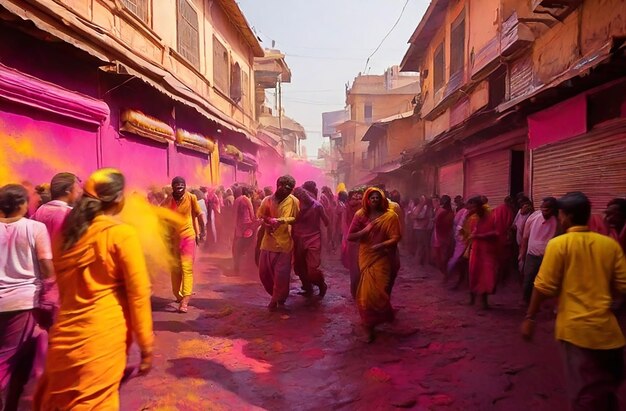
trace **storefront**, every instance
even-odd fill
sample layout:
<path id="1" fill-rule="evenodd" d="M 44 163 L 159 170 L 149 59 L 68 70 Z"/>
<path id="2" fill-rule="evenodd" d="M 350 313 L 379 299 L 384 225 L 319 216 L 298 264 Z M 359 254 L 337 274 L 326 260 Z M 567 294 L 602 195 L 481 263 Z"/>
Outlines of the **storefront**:
<path id="1" fill-rule="evenodd" d="M 497 206 L 503 203 L 505 197 L 524 191 L 525 183 L 525 155 L 527 135 L 526 129 L 519 129 L 492 139 L 465 151 L 465 164 L 464 193 L 466 199 L 479 195 L 487 197 L 490 206 Z"/>
<path id="2" fill-rule="evenodd" d="M 453 200 L 456 195 L 463 195 L 464 180 L 463 175 L 464 170 L 463 165 L 463 161 L 459 161 L 441 166 L 438 169 L 438 187 L 437 191 L 439 195 L 449 195 Z"/>
<path id="3" fill-rule="evenodd" d="M 572 191 L 582 191 L 591 199 L 594 214 L 601 214 L 609 201 L 616 197 L 626 197 L 626 80 L 589 91 L 529 117 L 530 148 L 532 149 L 532 195 L 536 205 L 546 196 L 558 197 Z"/>
<path id="4" fill-rule="evenodd" d="M 109 118 L 109 107 L 102 101 L 60 87 L 0 64 L 0 184 L 10 181 L 18 182 L 26 180 L 36 184 L 48 182 L 55 173 L 62 171 L 72 172 L 84 178 L 101 164 L 99 143 Z"/>

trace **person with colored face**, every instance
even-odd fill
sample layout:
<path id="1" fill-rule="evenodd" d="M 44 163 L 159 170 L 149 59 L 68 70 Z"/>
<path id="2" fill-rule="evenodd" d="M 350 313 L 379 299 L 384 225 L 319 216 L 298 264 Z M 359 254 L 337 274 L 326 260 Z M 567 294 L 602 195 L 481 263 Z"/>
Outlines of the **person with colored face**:
<path id="1" fill-rule="evenodd" d="M 172 210 L 180 214 L 185 219 L 185 224 L 181 226 L 178 233 L 179 237 L 179 242 L 178 247 L 175 251 L 178 257 L 178 264 L 173 269 L 171 274 L 172 288 L 176 300 L 179 304 L 178 311 L 185 314 L 188 310 L 188 306 L 193 290 L 193 268 L 196 246 L 206 238 L 206 226 L 203 215 L 196 196 L 186 191 L 186 181 L 181 177 L 176 177 L 171 181 L 172 195 L 164 201 L 163 206 Z"/>
<path id="2" fill-rule="evenodd" d="M 590 231 L 588 225 L 591 213 L 591 202 L 582 192 L 571 192 L 559 199 L 555 208 L 559 210 L 559 221 L 566 233 L 552 239 L 548 242 L 539 272 L 535 280 L 530 304 L 521 328 L 522 337 L 530 341 L 534 336 L 536 316 L 545 299 L 558 298 L 558 305 L 554 336 L 559 340 L 565 363 L 567 390 L 572 410 L 621 410 L 617 391 L 624 379 L 624 348 L 626 342 L 618 321 L 611 309 L 612 293 L 626 294 L 626 260 L 619 244 L 609 237 Z"/>
<path id="3" fill-rule="evenodd" d="M 322 238 L 321 236 L 322 224 L 329 225 L 329 219 L 322 205 L 312 197 L 310 193 L 300 186 L 294 190 L 293 195 L 300 201 L 300 212 L 293 226 L 292 232 L 294 241 L 294 270 L 302 282 L 303 294 L 307 296 L 311 295 L 313 291 L 313 285 L 319 288 L 319 297 L 323 299 L 327 290 L 327 285 L 325 282 L 324 274 L 320 268 L 321 262 L 321 256 Z"/>
<path id="4" fill-rule="evenodd" d="M 359 243 L 359 257 L 360 279 L 356 295 L 356 301 L 366 335 L 366 342 L 372 342 L 375 338 L 375 327 L 381 323 L 390 322 L 395 318 L 395 313 L 391 305 L 391 288 L 393 284 L 395 257 L 397 250 L 397 245 L 401 238 L 401 229 L 399 219 L 396 213 L 391 209 L 383 191 L 377 188 L 370 188 L 365 192 L 362 208 L 355 214 L 349 231 L 348 240 Z"/>
<path id="5" fill-rule="evenodd" d="M 257 217 L 263 221 L 262 229 L 259 233 L 260 239 L 258 246 L 259 273 L 260 279 L 265 289 L 271 297 L 268 308 L 271 312 L 284 305 L 289 295 L 289 286 L 294 245 L 291 233 L 291 225 L 295 222 L 300 210 L 299 200 L 291 194 L 296 184 L 295 179 L 288 174 L 278 179 L 275 193 L 265 198 L 257 212 Z"/>

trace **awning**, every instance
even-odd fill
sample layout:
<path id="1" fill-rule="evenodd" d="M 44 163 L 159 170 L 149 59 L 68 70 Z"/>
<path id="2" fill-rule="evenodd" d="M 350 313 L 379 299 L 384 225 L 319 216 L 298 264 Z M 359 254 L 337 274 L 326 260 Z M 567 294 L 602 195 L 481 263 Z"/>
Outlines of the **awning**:
<path id="1" fill-rule="evenodd" d="M 399 160 L 384 164 L 377 168 L 372 170 L 373 173 L 380 174 L 384 174 L 392 172 L 399 169 L 401 166 L 402 168 L 402 164 Z"/>
<path id="2" fill-rule="evenodd" d="M 537 87 L 525 94 L 515 99 L 505 102 L 497 107 L 497 112 L 503 112 L 549 89 L 554 88 L 565 82 L 582 74 L 611 58 L 614 42 L 610 41 L 601 48 L 593 52 L 582 58 L 568 70 L 563 72 L 557 76 L 552 78 L 550 82 Z"/>
<path id="3" fill-rule="evenodd" d="M 388 126 L 394 121 L 403 119 L 408 118 L 414 115 L 413 110 L 398 114 L 378 120 L 372 124 L 363 137 L 360 141 L 371 141 L 384 135 L 385 132 Z"/>

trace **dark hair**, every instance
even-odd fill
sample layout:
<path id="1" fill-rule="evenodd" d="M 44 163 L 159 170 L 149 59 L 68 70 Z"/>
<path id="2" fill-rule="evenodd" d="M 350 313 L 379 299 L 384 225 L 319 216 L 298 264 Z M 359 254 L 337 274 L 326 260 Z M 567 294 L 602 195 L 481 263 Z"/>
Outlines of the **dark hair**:
<path id="1" fill-rule="evenodd" d="M 302 201 L 306 201 L 306 199 L 308 199 L 312 200 L 312 199 L 308 191 L 302 187 L 298 187 L 294 189 L 292 194 L 299 200 Z"/>
<path id="2" fill-rule="evenodd" d="M 525 196 L 523 196 L 518 198 L 518 202 L 520 206 L 527 204 L 531 204 L 532 206 L 532 202 L 529 197 Z"/>
<path id="3" fill-rule="evenodd" d="M 360 194 L 364 194 L 364 190 L 361 188 L 357 188 L 350 190 L 348 193 L 348 200 L 352 199 L 355 195 Z"/>
<path id="4" fill-rule="evenodd" d="M 84 185 L 92 184 L 93 192 L 89 192 L 86 188 L 84 194 L 66 218 L 62 226 L 63 250 L 68 250 L 80 240 L 91 224 L 96 216 L 109 209 L 117 205 L 116 201 L 124 190 L 125 184 L 125 178 L 119 171 L 112 169 L 103 169 L 95 172 Z"/>
<path id="5" fill-rule="evenodd" d="M 338 200 L 343 203 L 346 203 L 348 200 L 348 193 L 344 191 L 340 191 L 338 194 Z"/>
<path id="6" fill-rule="evenodd" d="M 582 226 L 588 224 L 591 213 L 591 204 L 588 198 L 584 193 L 578 191 L 576 192 L 571 192 L 560 198 L 557 203 L 557 207 L 570 218 L 573 225 Z"/>
<path id="7" fill-rule="evenodd" d="M 79 179 L 74 174 L 66 172 L 56 174 L 51 180 L 50 189 L 51 199 L 55 200 L 62 197 L 67 195 L 72 189 L 74 185 Z"/>
<path id="8" fill-rule="evenodd" d="M 289 185 L 293 188 L 295 187 L 296 183 L 295 179 L 290 175 L 286 175 L 282 176 L 277 179 L 277 185 Z"/>
<path id="9" fill-rule="evenodd" d="M 440 200 L 440 206 L 448 210 L 451 210 L 451 201 L 452 203 L 451 197 L 447 195 L 443 195 Z"/>
<path id="10" fill-rule="evenodd" d="M 251 189 L 245 186 L 242 186 L 241 189 L 241 195 L 248 196 L 252 195 L 251 194 Z"/>
<path id="11" fill-rule="evenodd" d="M 467 201 L 467 205 L 475 205 L 479 207 L 481 207 L 485 204 L 483 196 L 474 196 Z"/>
<path id="12" fill-rule="evenodd" d="M 306 181 L 302 186 L 302 188 L 306 190 L 312 194 L 317 198 L 317 197 L 319 193 L 315 182 L 313 181 Z"/>
<path id="13" fill-rule="evenodd" d="M 626 199 L 624 198 L 614 198 L 616 199 L 612 199 L 607 205 L 607 209 L 608 208 L 612 206 L 617 206 L 621 214 L 626 217 Z"/>
<path id="14" fill-rule="evenodd" d="M 557 211 L 559 207 L 558 203 L 560 202 L 554 197 L 550 196 L 542 199 L 542 203 L 546 203 L 547 206 L 556 211 L 556 209 Z"/>
<path id="15" fill-rule="evenodd" d="M 182 183 L 186 185 L 186 182 L 184 178 L 180 176 L 177 176 L 173 178 L 171 183 L 172 187 L 173 185 L 178 183 Z"/>
<path id="16" fill-rule="evenodd" d="M 7 216 L 15 212 L 23 204 L 28 202 L 29 195 L 27 189 L 23 186 L 19 184 L 8 184 L 0 188 L 0 212 Z"/>

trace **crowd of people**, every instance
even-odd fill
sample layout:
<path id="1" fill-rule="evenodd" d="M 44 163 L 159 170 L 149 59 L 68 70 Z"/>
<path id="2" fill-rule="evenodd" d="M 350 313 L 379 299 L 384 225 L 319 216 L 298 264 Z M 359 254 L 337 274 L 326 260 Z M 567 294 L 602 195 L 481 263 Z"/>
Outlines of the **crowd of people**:
<path id="1" fill-rule="evenodd" d="M 581 193 L 571 193 L 560 199 L 544 197 L 537 212 L 525 194 L 505 198 L 503 204 L 492 209 L 486 197 L 421 196 L 407 201 L 397 190 L 388 192 L 384 186 L 357 187 L 349 190 L 340 184 L 335 195 L 328 185 L 319 189 L 313 180 L 298 184 L 289 174 L 278 178 L 276 187 L 257 188 L 239 183 L 227 188 L 187 187 L 184 177 L 175 177 L 167 188 L 148 190 L 148 202 L 181 217 L 168 233 L 174 263 L 171 268 L 172 291 L 177 310 L 186 314 L 193 294 L 194 262 L 197 247 L 202 243 L 212 251 L 232 253 L 234 273 L 258 269 L 260 282 L 269 296 L 268 311 L 283 310 L 290 294 L 291 272 L 300 279 L 302 296 L 324 298 L 328 291 L 322 264 L 323 257 L 338 256 L 349 275 L 349 290 L 358 310 L 367 343 L 376 340 L 376 326 L 394 321 L 396 314 L 390 299 L 400 270 L 401 254 L 418 266 L 431 265 L 441 272 L 442 282 L 469 288 L 471 305 L 479 298 L 483 308 L 489 308 L 489 298 L 500 285 L 516 277 L 527 312 L 522 328 L 523 337 L 532 339 L 535 318 L 544 299 L 558 296 L 557 338 L 563 342 L 572 383 L 569 388 L 575 403 L 612 406 L 623 369 L 606 360 L 621 358 L 625 340 L 610 309 L 619 299 L 613 298 L 612 291 L 626 292 L 626 199 L 615 198 L 607 206 L 604 219 L 591 215 L 591 202 Z M 131 372 L 125 366 L 132 335 L 142 354 L 138 374 L 150 371 L 153 354 L 152 315 L 150 305 L 151 284 L 142 247 L 135 229 L 116 218 L 125 205 L 125 179 L 117 169 L 100 169 L 83 182 L 70 172 L 55 175 L 49 185 L 11 184 L 0 187 L 0 409 L 16 410 L 21 392 L 31 376 L 38 379 L 34 403 L 36 410 L 119 408 L 119 382 Z"/>

